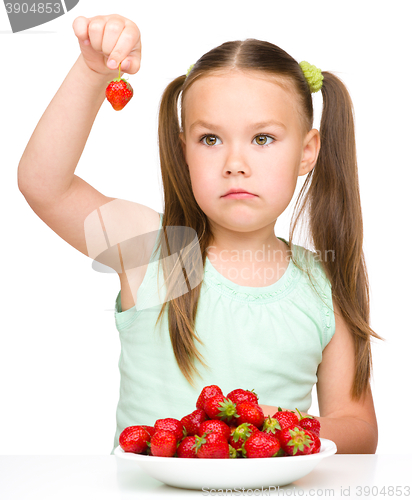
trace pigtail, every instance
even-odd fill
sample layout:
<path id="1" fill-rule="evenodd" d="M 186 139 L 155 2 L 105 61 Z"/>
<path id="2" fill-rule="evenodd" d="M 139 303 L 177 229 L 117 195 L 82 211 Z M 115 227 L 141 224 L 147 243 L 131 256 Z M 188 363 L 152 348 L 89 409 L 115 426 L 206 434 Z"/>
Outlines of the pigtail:
<path id="1" fill-rule="evenodd" d="M 355 343 L 356 371 L 352 387 L 352 398 L 359 399 L 367 388 L 372 367 L 370 336 L 381 339 L 369 326 L 369 314 L 370 308 L 368 276 L 362 247 L 363 243 L 363 224 L 358 179 L 353 111 L 351 98 L 343 82 L 332 73 L 322 72 L 324 78 L 322 87 L 323 107 L 320 128 L 321 147 L 315 168 L 309 173 L 302 190 L 311 181 L 304 204 L 309 206 L 309 228 L 316 252 L 323 256 L 322 263 L 324 270 L 332 285 L 332 295 L 354 337 Z"/>
<path id="2" fill-rule="evenodd" d="M 196 346 L 196 342 L 203 344 L 195 332 L 195 321 L 200 293 L 200 286 L 191 288 L 190 283 L 199 282 L 198 269 L 203 270 L 206 253 L 206 240 L 200 237 L 199 241 L 201 253 L 194 251 L 184 260 L 186 267 L 182 269 L 181 250 L 190 246 L 190 234 L 186 231 L 166 231 L 166 227 L 177 226 L 191 228 L 198 234 L 204 235 L 208 226 L 206 217 L 198 205 L 193 195 L 189 174 L 179 137 L 180 129 L 178 114 L 178 99 L 185 80 L 184 76 L 175 79 L 167 87 L 162 96 L 159 112 L 159 149 L 162 179 L 164 191 L 163 237 L 159 241 L 156 251 L 161 246 L 160 258 L 167 287 L 167 294 L 156 322 L 156 326 L 167 310 L 169 326 L 169 333 L 174 354 L 180 370 L 193 387 L 193 374 L 199 374 L 195 360 L 206 366 Z M 182 270 L 184 279 L 182 284 Z"/>

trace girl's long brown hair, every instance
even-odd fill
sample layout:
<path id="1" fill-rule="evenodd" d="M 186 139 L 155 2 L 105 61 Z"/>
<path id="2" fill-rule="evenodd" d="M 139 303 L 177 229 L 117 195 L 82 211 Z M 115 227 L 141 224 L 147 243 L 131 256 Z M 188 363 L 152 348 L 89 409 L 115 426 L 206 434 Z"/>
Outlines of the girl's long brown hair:
<path id="1" fill-rule="evenodd" d="M 332 286 L 332 295 L 355 340 L 356 372 L 352 387 L 352 398 L 359 399 L 367 388 L 372 368 L 370 337 L 381 338 L 369 327 L 369 285 L 363 250 L 363 228 L 358 179 L 352 102 L 344 83 L 332 73 L 322 72 L 324 78 L 322 87 L 323 107 L 320 128 L 321 146 L 316 165 L 308 174 L 296 202 L 289 233 L 289 245 L 293 249 L 293 235 L 298 222 L 305 214 L 312 244 L 317 254 L 325 256 L 332 252 L 333 258 L 321 260 L 321 265 Z M 162 96 L 159 113 L 159 144 L 161 171 L 164 191 L 163 237 L 159 242 L 164 276 L 169 276 L 169 297 L 173 297 L 181 267 L 174 265 L 167 258 L 177 249 L 186 247 L 190 239 L 182 244 L 181 235 L 166 234 L 165 227 L 176 226 L 192 228 L 198 236 L 198 253 L 189 254 L 203 269 L 212 234 L 207 218 L 195 200 L 179 134 L 185 131 L 185 94 L 192 84 L 200 78 L 230 70 L 243 71 L 258 71 L 294 93 L 300 105 L 303 126 L 307 132 L 313 128 L 313 108 L 311 92 L 298 62 L 280 48 L 268 42 L 254 39 L 224 43 L 208 52 L 198 60 L 187 77 L 183 75 L 173 80 L 166 88 Z M 193 375 L 199 373 L 196 361 L 206 365 L 196 346 L 202 343 L 195 330 L 195 321 L 201 285 L 190 287 L 191 275 L 195 274 L 196 264 L 185 268 L 185 279 L 188 292 L 163 302 L 157 323 L 168 309 L 169 333 L 177 363 L 187 380 L 193 385 Z M 179 97 L 181 97 L 181 128 L 178 115 Z M 295 259 L 292 252 L 291 258 L 298 267 L 305 271 Z"/>

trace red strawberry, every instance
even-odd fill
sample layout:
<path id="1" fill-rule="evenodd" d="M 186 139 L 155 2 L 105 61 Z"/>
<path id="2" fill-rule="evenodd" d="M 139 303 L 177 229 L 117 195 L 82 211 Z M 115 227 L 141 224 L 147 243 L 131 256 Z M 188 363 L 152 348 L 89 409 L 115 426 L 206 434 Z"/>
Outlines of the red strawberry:
<path id="1" fill-rule="evenodd" d="M 126 452 L 141 454 L 147 450 L 148 446 L 147 442 L 151 441 L 150 440 L 150 436 L 146 429 L 143 428 L 143 426 L 138 425 L 136 426 L 130 426 L 124 429 L 121 433 L 119 437 L 119 443 L 122 449 Z"/>
<path id="2" fill-rule="evenodd" d="M 231 432 L 232 435 L 233 433 L 236 429 L 237 427 L 236 425 L 233 421 L 229 423 L 229 427 Z"/>
<path id="3" fill-rule="evenodd" d="M 118 78 L 112 80 L 108 85 L 106 89 L 106 97 L 112 106 L 116 110 L 122 110 L 131 99 L 133 95 L 133 89 L 129 83 L 124 79 L 120 77 L 120 63 L 119 66 L 119 73 Z"/>
<path id="4" fill-rule="evenodd" d="M 236 405 L 236 413 L 238 414 L 236 422 L 239 425 L 243 423 L 251 423 L 259 429 L 261 429 L 263 425 L 265 419 L 263 411 L 258 404 L 248 402 L 244 402 Z"/>
<path id="5" fill-rule="evenodd" d="M 280 449 L 280 444 L 278 440 L 272 437 L 263 432 L 259 431 L 252 434 L 245 442 L 243 447 L 244 451 L 244 456 L 247 458 L 265 458 L 277 456 Z"/>
<path id="6" fill-rule="evenodd" d="M 310 431 L 318 436 L 319 436 L 320 432 L 320 422 L 315 417 L 308 415 L 304 417 L 301 415 L 300 411 L 296 408 L 298 412 L 300 417 L 298 425 L 303 428 Z"/>
<path id="7" fill-rule="evenodd" d="M 177 456 L 180 458 L 197 458 L 196 455 L 196 440 L 195 436 L 186 436 L 180 443 L 177 448 Z"/>
<path id="8" fill-rule="evenodd" d="M 153 456 L 172 457 L 175 455 L 177 448 L 177 440 L 176 436 L 173 432 L 166 430 L 159 430 L 154 433 L 150 443 L 151 453 Z"/>
<path id="9" fill-rule="evenodd" d="M 236 389 L 228 393 L 226 397 L 236 404 L 243 402 L 251 402 L 257 404 L 258 404 L 258 396 L 252 391 L 240 389 Z"/>
<path id="10" fill-rule="evenodd" d="M 142 427 L 149 433 L 150 437 L 150 439 L 153 435 L 155 431 L 155 428 L 152 426 L 145 425 L 141 425 L 141 427 Z"/>
<path id="11" fill-rule="evenodd" d="M 262 429 L 262 431 L 275 435 L 280 431 L 282 430 L 281 426 L 278 421 L 278 420 L 272 417 L 268 416 L 264 421 Z"/>
<path id="12" fill-rule="evenodd" d="M 313 438 L 313 434 L 305 430 L 298 426 L 293 427 L 295 428 L 287 428 L 282 430 L 279 436 L 279 440 L 282 448 L 287 455 L 307 455 L 313 448 L 314 439 Z"/>
<path id="13" fill-rule="evenodd" d="M 180 420 L 172 418 L 166 418 L 164 419 L 158 419 L 155 423 L 154 427 L 156 431 L 162 430 L 166 430 L 174 433 L 178 441 L 183 438 L 183 425 Z"/>
<path id="14" fill-rule="evenodd" d="M 203 388 L 197 400 L 196 404 L 196 408 L 199 409 L 203 409 L 204 411 L 205 402 L 210 398 L 217 395 L 222 395 L 223 397 L 223 393 L 222 390 L 216 385 L 211 385 Z"/>
<path id="15" fill-rule="evenodd" d="M 311 438 L 313 439 L 313 443 L 310 450 L 309 450 L 308 454 L 313 454 L 318 453 L 320 452 L 321 444 L 319 436 L 318 436 L 313 432 L 309 430 L 306 429 L 306 432 L 310 434 Z"/>
<path id="16" fill-rule="evenodd" d="M 223 435 L 224 434 L 212 432 L 203 435 L 202 437 L 196 436 L 196 454 L 198 458 L 230 458 L 229 444 Z"/>
<path id="17" fill-rule="evenodd" d="M 216 420 L 206 420 L 199 426 L 199 430 L 198 434 L 201 436 L 207 432 L 218 432 L 222 433 L 227 441 L 231 433 L 230 428 L 226 423 L 220 420 L 214 419 Z"/>
<path id="18" fill-rule="evenodd" d="M 251 434 L 255 432 L 259 432 L 259 429 L 252 424 L 247 423 L 243 423 L 234 429 L 234 430 L 229 437 L 229 443 L 234 449 L 239 451 L 242 447 L 245 441 L 249 438 Z"/>
<path id="19" fill-rule="evenodd" d="M 288 428 L 293 427 L 300 424 L 298 424 L 299 420 L 298 416 L 293 412 L 288 410 L 284 410 L 284 412 L 279 406 L 278 411 L 273 416 L 279 423 L 282 429 L 282 430 Z"/>
<path id="20" fill-rule="evenodd" d="M 281 431 L 276 431 L 275 435 L 271 432 L 267 433 L 266 431 L 266 434 L 269 438 L 274 440 L 276 444 L 279 443 L 280 445 L 280 439 L 279 439 Z M 280 446 L 280 448 L 276 454 L 276 458 L 277 457 L 285 456 L 286 454 L 282 448 Z"/>
<path id="21" fill-rule="evenodd" d="M 198 430 L 201 423 L 207 419 L 207 415 L 203 409 L 196 409 L 191 413 L 182 418 L 181 421 L 183 425 L 187 435 L 194 435 L 199 433 Z"/>
<path id="22" fill-rule="evenodd" d="M 235 418 L 239 416 L 236 412 L 236 406 L 233 402 L 226 398 L 222 395 L 216 395 L 211 398 L 207 399 L 205 403 L 205 411 L 207 415 L 210 419 L 216 419 L 223 420 L 229 422 L 235 417 Z"/>

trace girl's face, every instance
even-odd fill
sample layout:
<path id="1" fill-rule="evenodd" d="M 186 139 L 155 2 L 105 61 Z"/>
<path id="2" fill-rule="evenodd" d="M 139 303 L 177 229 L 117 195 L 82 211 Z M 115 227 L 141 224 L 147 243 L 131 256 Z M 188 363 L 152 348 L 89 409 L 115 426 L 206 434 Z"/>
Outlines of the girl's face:
<path id="1" fill-rule="evenodd" d="M 306 174 L 314 167 L 319 149 L 319 132 L 315 130 L 305 133 L 299 113 L 297 100 L 292 91 L 288 91 L 260 74 L 249 72 L 228 72 L 223 75 L 202 77 L 189 88 L 185 97 L 185 134 L 180 135 L 196 201 L 211 222 L 212 226 L 239 232 L 255 231 L 270 226 L 273 236 L 273 227 L 276 220 L 285 210 L 293 197 L 298 176 Z M 238 199 L 224 196 L 232 188 L 240 188 L 256 196 Z"/>

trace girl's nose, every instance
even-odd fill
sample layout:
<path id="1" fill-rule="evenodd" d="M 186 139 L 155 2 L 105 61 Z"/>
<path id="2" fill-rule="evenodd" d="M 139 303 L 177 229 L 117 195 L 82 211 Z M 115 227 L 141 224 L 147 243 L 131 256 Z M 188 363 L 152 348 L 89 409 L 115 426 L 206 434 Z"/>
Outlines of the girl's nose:
<path id="1" fill-rule="evenodd" d="M 238 148 L 236 150 L 232 149 L 229 153 L 226 160 L 224 168 L 226 174 L 237 174 L 239 173 L 244 174 L 249 173 L 249 167 L 245 157 Z"/>

